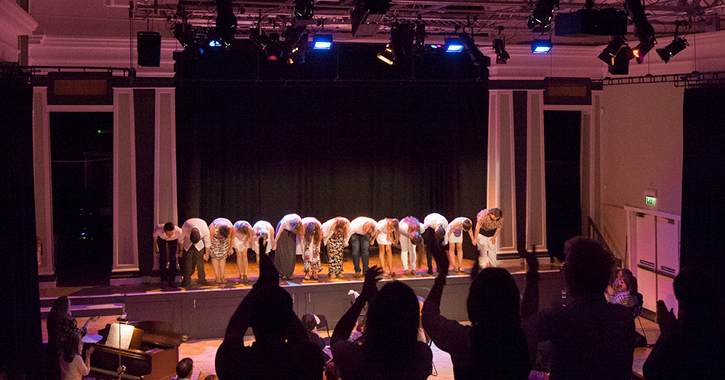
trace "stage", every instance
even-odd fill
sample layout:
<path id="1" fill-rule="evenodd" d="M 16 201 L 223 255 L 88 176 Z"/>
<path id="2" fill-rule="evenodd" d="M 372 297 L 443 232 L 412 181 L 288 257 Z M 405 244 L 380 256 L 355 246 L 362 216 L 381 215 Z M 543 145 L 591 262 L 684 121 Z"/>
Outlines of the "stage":
<path id="1" fill-rule="evenodd" d="M 57 287 L 40 289 L 41 318 L 45 319 L 54 300 L 64 294 L 71 299 L 72 313 L 76 318 L 96 315 L 111 316 L 126 313 L 130 321 L 153 320 L 171 322 L 178 331 L 189 335 L 194 339 L 222 338 L 229 319 L 258 277 L 258 265 L 253 262 L 249 262 L 248 275 L 250 282 L 246 284 L 235 284 L 239 278 L 236 263 L 229 261 L 226 266 L 226 284 L 220 285 L 214 284 L 214 276 L 210 263 L 205 264 L 206 278 L 213 285 L 200 287 L 195 272 L 190 288 L 162 288 L 156 277 L 156 282 L 94 287 Z M 343 266 L 345 273 L 337 279 L 331 279 L 327 274 L 327 265 L 323 264 L 318 280 L 305 280 L 301 259 L 297 262 L 293 279 L 279 282 L 293 297 L 295 311 L 299 317 L 307 313 L 324 314 L 331 330 L 351 304 L 350 290 L 361 291 L 363 278 L 355 278 L 352 262 L 347 257 Z M 447 317 L 462 321 L 468 320 L 465 305 L 470 279 L 467 269 L 466 273 L 450 275 L 443 295 L 442 310 Z M 563 276 L 558 266 L 548 265 L 548 257 L 540 257 L 540 261 L 547 263 L 540 266 L 540 307 L 548 307 L 563 288 Z M 388 281 L 397 280 L 404 282 L 412 288 L 422 300 L 426 297 L 436 275 L 427 275 L 427 268 L 419 267 L 419 276 L 405 275 L 399 257 L 394 257 L 396 277 L 383 277 L 380 286 Z M 523 292 L 525 283 L 525 272 L 521 265 L 505 266 L 510 271 Z M 370 255 L 370 266 L 380 264 L 377 255 Z M 473 260 L 464 260 L 464 268 L 472 268 Z"/>

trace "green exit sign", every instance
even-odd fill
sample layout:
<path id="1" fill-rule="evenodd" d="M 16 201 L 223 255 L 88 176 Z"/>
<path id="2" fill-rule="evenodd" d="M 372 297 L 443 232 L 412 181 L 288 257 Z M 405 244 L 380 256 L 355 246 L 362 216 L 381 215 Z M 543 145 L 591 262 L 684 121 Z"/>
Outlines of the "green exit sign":
<path id="1" fill-rule="evenodd" d="M 656 197 L 648 196 L 646 196 L 646 204 L 649 205 L 655 205 L 656 203 Z"/>

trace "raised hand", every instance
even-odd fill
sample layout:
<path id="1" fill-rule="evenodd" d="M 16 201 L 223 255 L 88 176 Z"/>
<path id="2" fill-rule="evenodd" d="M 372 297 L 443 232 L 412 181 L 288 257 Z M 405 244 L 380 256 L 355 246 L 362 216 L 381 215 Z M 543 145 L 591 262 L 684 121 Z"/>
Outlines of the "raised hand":
<path id="1" fill-rule="evenodd" d="M 270 283 L 278 284 L 278 280 L 279 276 L 277 269 L 271 259 L 264 251 L 259 253 L 259 268 L 260 274 L 257 282 L 254 286 Z"/>
<path id="2" fill-rule="evenodd" d="M 437 266 L 438 276 L 446 277 L 448 275 L 450 262 L 449 258 L 446 252 L 441 248 L 440 249 L 436 247 L 436 249 L 432 249 L 432 254 L 436 262 Z"/>
<path id="3" fill-rule="evenodd" d="M 364 300 L 369 301 L 377 292 L 377 284 L 383 271 L 379 266 L 374 266 L 369 268 L 366 273 L 362 291 L 360 295 Z"/>
<path id="4" fill-rule="evenodd" d="M 666 305 L 664 301 L 658 299 L 657 304 L 657 322 L 659 326 L 661 335 L 665 336 L 670 334 L 675 330 L 677 323 L 677 319 L 673 312 L 673 308 L 668 310 Z"/>

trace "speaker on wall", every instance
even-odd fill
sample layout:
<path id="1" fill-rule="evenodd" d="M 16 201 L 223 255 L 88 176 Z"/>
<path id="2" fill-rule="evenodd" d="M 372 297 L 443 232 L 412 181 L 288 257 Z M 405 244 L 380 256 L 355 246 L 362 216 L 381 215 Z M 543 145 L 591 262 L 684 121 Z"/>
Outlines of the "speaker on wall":
<path id="1" fill-rule="evenodd" d="M 139 31 L 137 34 L 137 42 L 138 66 L 156 67 L 160 66 L 161 37 L 159 33 L 155 32 L 145 32 Z"/>

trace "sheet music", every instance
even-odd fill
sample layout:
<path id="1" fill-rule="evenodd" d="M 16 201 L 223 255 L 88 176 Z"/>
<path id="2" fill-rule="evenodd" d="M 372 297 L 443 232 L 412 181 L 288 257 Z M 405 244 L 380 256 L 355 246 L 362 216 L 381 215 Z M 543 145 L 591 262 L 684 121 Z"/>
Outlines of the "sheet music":
<path id="1" fill-rule="evenodd" d="M 117 324 L 111 324 L 106 342 L 106 345 L 115 348 L 119 348 L 119 327 L 120 325 L 121 339 L 121 349 L 128 349 L 134 331 L 134 327 L 130 325 L 115 323 Z"/>

